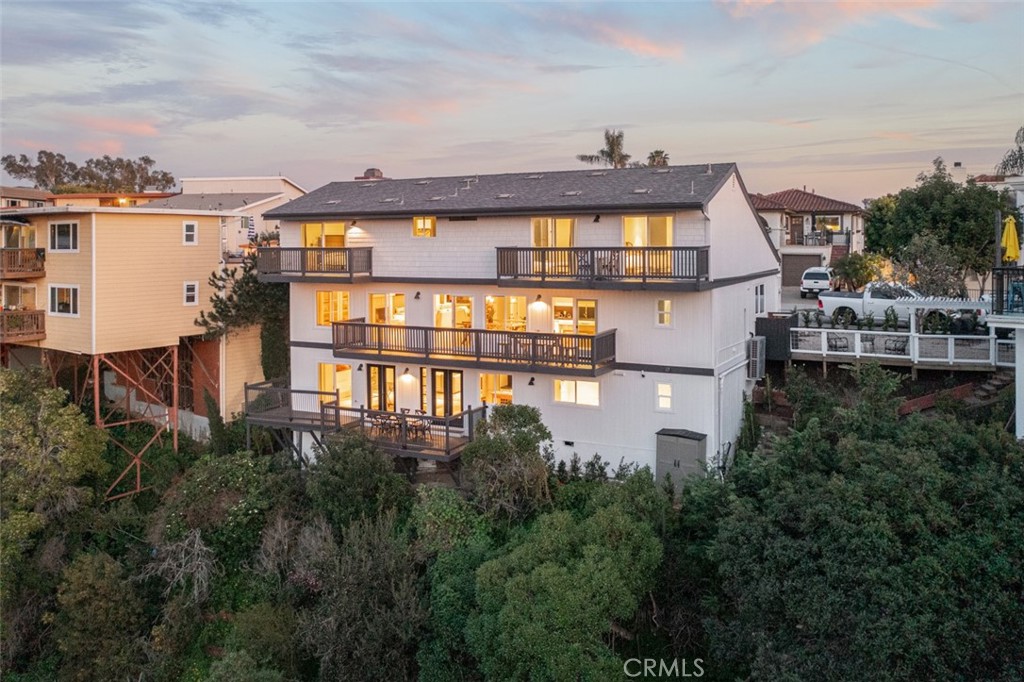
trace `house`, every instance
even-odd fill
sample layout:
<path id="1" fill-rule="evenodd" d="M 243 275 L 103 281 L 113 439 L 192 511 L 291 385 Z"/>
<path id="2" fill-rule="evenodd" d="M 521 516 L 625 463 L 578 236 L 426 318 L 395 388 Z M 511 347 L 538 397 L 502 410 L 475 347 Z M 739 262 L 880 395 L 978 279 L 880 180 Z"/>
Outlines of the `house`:
<path id="1" fill-rule="evenodd" d="M 864 210 L 856 205 L 808 192 L 804 189 L 789 189 L 769 194 L 755 194 L 751 196 L 754 207 L 767 223 L 774 242 L 782 257 L 782 286 L 799 286 L 801 273 L 808 267 L 827 265 L 850 252 L 859 253 L 864 251 Z"/>
<path id="2" fill-rule="evenodd" d="M 451 462 L 472 432 L 484 405 L 512 403 L 538 406 L 552 432 L 556 455 L 633 462 L 675 474 L 729 456 L 739 431 L 743 401 L 759 368 L 759 344 L 751 341 L 756 315 L 779 308 L 779 256 L 754 210 L 735 164 L 363 180 L 331 183 L 265 214 L 281 223 L 281 246 L 258 251 L 259 278 L 290 283 L 291 382 L 248 387 L 248 423 L 291 428 L 303 448 L 331 431 L 360 428 L 393 454 Z"/>
<path id="3" fill-rule="evenodd" d="M 52 196 L 50 192 L 33 188 L 21 187 L 0 186 L 0 208 L 39 207 L 53 205 Z"/>
<path id="4" fill-rule="evenodd" d="M 165 192 L 88 192 L 83 193 L 49 194 L 50 204 L 58 206 L 124 208 L 131 208 L 146 205 L 153 201 L 174 195 L 173 193 Z"/>
<path id="5" fill-rule="evenodd" d="M 287 178 L 279 176 L 255 177 L 187 178 L 181 180 L 182 192 L 150 203 L 150 207 L 180 210 L 202 210 L 228 212 L 232 216 L 225 220 L 222 235 L 222 247 L 226 260 L 233 260 L 242 254 L 249 243 L 261 234 L 278 232 L 278 221 L 263 219 L 264 213 L 305 194 L 305 190 Z"/>
<path id="6" fill-rule="evenodd" d="M 178 427 L 200 436 L 207 428 L 204 390 L 212 394 L 225 418 L 242 409 L 244 383 L 261 380 L 258 331 L 246 331 L 218 340 L 204 340 L 194 322 L 214 293 L 207 278 L 221 266 L 221 222 L 230 213 L 137 208 L 53 206 L 39 208 L 5 209 L 0 214 L 3 225 L 0 258 L 0 358 L 7 367 L 44 365 L 56 382 L 69 388 L 78 402 L 92 389 L 99 424 L 103 422 L 99 410 L 111 400 L 126 400 L 125 410 L 173 431 L 176 440 Z"/>

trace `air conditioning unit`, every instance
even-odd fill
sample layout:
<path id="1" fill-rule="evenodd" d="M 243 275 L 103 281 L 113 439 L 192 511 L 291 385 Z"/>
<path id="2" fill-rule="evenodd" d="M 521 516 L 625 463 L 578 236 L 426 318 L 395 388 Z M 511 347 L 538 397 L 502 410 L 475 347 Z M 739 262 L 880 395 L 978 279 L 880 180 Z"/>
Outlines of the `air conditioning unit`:
<path id="1" fill-rule="evenodd" d="M 747 339 L 747 378 L 753 380 L 759 380 L 765 376 L 765 358 L 766 338 L 763 336 L 755 336 Z"/>

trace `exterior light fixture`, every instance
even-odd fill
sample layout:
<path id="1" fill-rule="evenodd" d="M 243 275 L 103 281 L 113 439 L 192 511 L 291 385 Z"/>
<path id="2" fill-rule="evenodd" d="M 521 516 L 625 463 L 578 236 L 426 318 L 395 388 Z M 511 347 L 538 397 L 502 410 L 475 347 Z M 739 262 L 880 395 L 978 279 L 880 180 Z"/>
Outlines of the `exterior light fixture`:
<path id="1" fill-rule="evenodd" d="M 600 221 L 600 214 L 597 214 L 594 216 L 593 223 L 599 223 Z"/>
<path id="2" fill-rule="evenodd" d="M 420 300 L 421 294 L 420 290 L 415 293 L 414 299 L 416 300 Z"/>
<path id="3" fill-rule="evenodd" d="M 530 386 L 534 386 L 535 384 L 535 378 L 533 377 L 532 376 L 529 380 L 528 385 Z"/>
<path id="4" fill-rule="evenodd" d="M 357 371 L 362 371 L 363 369 L 363 365 L 364 364 L 360 363 L 357 368 Z"/>

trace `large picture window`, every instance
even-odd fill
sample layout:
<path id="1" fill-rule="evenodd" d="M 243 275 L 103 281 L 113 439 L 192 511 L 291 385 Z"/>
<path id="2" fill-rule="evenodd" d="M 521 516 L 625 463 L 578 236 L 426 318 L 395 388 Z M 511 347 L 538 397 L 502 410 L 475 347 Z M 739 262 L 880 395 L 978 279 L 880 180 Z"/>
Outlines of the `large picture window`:
<path id="1" fill-rule="evenodd" d="M 623 220 L 623 242 L 626 247 L 665 247 L 672 246 L 673 216 L 625 216 Z"/>
<path id="2" fill-rule="evenodd" d="M 49 251 L 62 251 L 77 252 L 79 248 L 78 235 L 78 224 L 73 222 L 67 223 L 57 223 L 49 225 Z"/>

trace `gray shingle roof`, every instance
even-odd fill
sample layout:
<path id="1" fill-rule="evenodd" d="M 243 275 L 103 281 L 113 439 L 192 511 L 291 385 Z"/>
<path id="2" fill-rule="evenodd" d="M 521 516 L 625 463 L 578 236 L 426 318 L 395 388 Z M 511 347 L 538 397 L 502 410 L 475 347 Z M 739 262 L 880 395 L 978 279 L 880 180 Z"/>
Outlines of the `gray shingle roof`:
<path id="1" fill-rule="evenodd" d="M 153 201 L 146 204 L 146 208 L 162 208 L 188 210 L 236 210 L 255 203 L 277 196 L 277 193 L 197 193 L 193 194 L 180 194 L 164 199 Z"/>
<path id="2" fill-rule="evenodd" d="M 395 217 L 421 215 L 463 215 L 518 214 L 532 212 L 569 213 L 582 211 L 702 208 L 736 167 L 734 163 L 722 163 L 658 168 L 590 169 L 569 171 L 537 172 L 370 181 L 333 182 L 266 213 L 265 217 L 273 219 Z"/>

